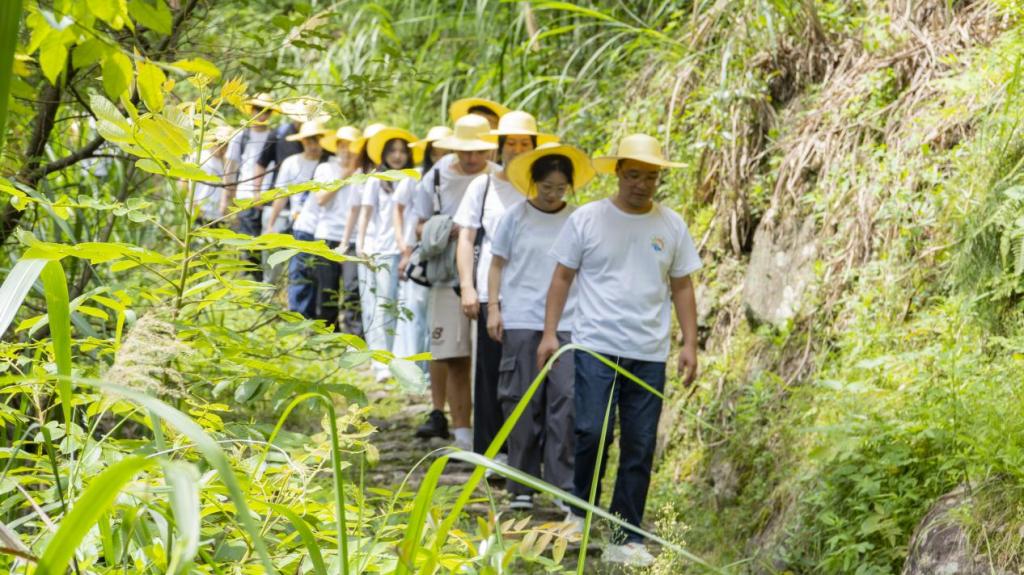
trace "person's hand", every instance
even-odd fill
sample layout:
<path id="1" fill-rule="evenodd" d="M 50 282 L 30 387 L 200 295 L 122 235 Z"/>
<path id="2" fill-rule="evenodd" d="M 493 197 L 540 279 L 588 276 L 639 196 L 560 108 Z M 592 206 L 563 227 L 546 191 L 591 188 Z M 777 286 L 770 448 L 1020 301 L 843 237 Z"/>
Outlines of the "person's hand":
<path id="1" fill-rule="evenodd" d="M 477 292 L 475 288 L 471 286 L 461 288 L 461 299 L 462 311 L 467 318 L 474 320 L 478 318 L 479 314 L 479 308 L 480 304 Z"/>
<path id="2" fill-rule="evenodd" d="M 698 372 L 698 365 L 696 344 L 688 344 L 683 346 L 679 353 L 677 367 L 679 375 L 683 378 L 683 384 L 686 388 L 693 384 L 696 379 Z"/>
<path id="3" fill-rule="evenodd" d="M 498 343 L 502 343 L 503 328 L 503 324 L 499 305 L 488 305 L 487 329 L 488 333 L 492 340 Z"/>
<path id="4" fill-rule="evenodd" d="M 334 252 L 340 255 L 347 255 L 349 248 L 348 244 L 342 243 L 332 249 Z"/>
<path id="5" fill-rule="evenodd" d="M 537 351 L 537 366 L 539 370 L 543 369 L 550 357 L 556 353 L 560 346 L 556 335 L 545 333 L 542 338 Z"/>
<path id="6" fill-rule="evenodd" d="M 407 247 L 402 251 L 398 267 L 398 271 L 399 281 L 408 280 L 406 271 L 411 259 L 412 249 Z"/>

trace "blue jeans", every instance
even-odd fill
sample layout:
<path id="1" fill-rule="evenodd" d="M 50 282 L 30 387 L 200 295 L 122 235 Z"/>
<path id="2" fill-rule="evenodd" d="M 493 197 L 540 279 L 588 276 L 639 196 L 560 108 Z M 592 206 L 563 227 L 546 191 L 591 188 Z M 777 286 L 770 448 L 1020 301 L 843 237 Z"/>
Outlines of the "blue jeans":
<path id="1" fill-rule="evenodd" d="M 636 527 L 641 525 L 649 487 L 662 400 L 621 375 L 586 352 L 576 351 L 575 355 L 575 451 L 574 494 L 585 501 L 589 498 L 606 409 L 611 400 L 609 423 L 600 475 L 602 479 L 618 411 L 621 436 L 619 466 L 610 511 Z M 664 391 L 666 362 L 655 362 L 608 356 L 610 360 L 658 391 Z M 641 541 L 642 536 L 617 529 L 612 538 L 617 543 Z M 600 484 L 599 480 L 596 503 L 600 502 Z M 573 509 L 576 514 L 583 515 L 583 510 Z"/>
<path id="2" fill-rule="evenodd" d="M 317 318 L 316 311 L 318 284 L 316 271 L 317 257 L 304 253 L 298 253 L 289 260 L 287 297 L 289 309 L 299 313 L 305 318 L 312 319 Z M 293 236 L 299 240 L 310 241 L 314 240 L 313 235 L 305 232 L 295 231 Z"/>

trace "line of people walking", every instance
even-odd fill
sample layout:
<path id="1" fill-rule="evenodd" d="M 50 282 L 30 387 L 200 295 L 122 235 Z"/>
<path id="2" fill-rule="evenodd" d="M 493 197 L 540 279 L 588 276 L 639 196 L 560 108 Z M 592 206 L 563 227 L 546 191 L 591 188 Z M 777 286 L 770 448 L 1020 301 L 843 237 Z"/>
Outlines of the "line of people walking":
<path id="1" fill-rule="evenodd" d="M 539 130 L 534 115 L 480 98 L 460 99 L 449 108 L 454 127 L 434 126 L 422 140 L 403 128 L 377 124 L 332 128 L 307 100 L 278 105 L 266 94 L 249 99 L 254 123 L 233 135 L 216 130 L 207 166 L 220 170 L 225 182 L 223 195 L 204 187 L 196 212 L 207 219 L 224 215 L 235 198 L 256 199 L 268 190 L 307 182 L 338 183 L 356 174 L 416 169 L 420 178 L 374 179 L 295 194 L 241 212 L 232 227 L 242 234 L 286 232 L 301 240 L 322 241 L 333 250 L 367 259 L 369 266 L 299 254 L 288 260 L 288 306 L 294 311 L 364 338 L 369 346 L 406 357 L 428 352 L 432 409 L 415 434 L 422 439 L 453 438 L 456 446 L 483 453 L 550 357 L 569 341 L 601 354 L 659 391 L 665 387 L 673 308 L 684 335 L 676 364 L 684 385 L 691 385 L 697 374 L 696 302 L 691 277 L 702 265 L 683 217 L 653 200 L 664 170 L 682 166 L 665 158 L 658 140 L 642 133 L 621 138 L 612 154 L 592 159 L 585 151 Z M 620 429 L 620 460 L 610 510 L 634 525 L 642 523 L 651 473 L 662 400 L 586 352 L 568 352 L 558 359 L 513 429 L 502 456 L 513 466 L 588 500 L 599 451 L 612 444 L 613 432 L 601 433 L 607 413 Z M 654 561 L 638 535 L 617 530 L 603 557 L 608 561 L 641 565 Z M 574 208 L 568 201 L 599 173 L 616 177 L 619 187 L 613 196 Z M 534 493 L 527 487 L 510 482 L 511 508 L 532 509 Z M 258 255 L 249 255 L 255 279 L 277 279 Z M 567 520 L 581 528 L 583 510 L 566 507 Z M 389 378 L 388 366 L 375 362 L 372 372 L 380 382 Z M 269 127 L 274 112 L 289 118 L 276 129 Z"/>

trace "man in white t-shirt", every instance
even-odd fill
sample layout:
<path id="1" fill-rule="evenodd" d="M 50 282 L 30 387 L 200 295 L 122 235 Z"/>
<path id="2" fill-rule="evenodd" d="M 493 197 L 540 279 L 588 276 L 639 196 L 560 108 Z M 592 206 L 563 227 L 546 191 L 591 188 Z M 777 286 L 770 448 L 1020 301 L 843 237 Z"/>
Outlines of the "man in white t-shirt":
<path id="1" fill-rule="evenodd" d="M 573 330 L 573 342 L 601 354 L 661 393 L 665 384 L 665 372 L 670 346 L 671 307 L 675 308 L 685 339 L 676 364 L 685 386 L 692 385 L 697 373 L 697 333 L 694 288 L 690 275 L 700 269 L 701 262 L 685 222 L 676 212 L 653 201 L 662 168 L 681 166 L 664 158 L 657 140 L 641 133 L 622 138 L 616 155 L 595 159 L 595 169 L 618 176 L 618 192 L 613 197 L 588 204 L 571 215 L 550 252 L 558 262 L 547 295 L 544 335 L 538 349 L 538 364 L 544 364 L 558 348 L 557 327 L 572 284 L 579 288 Z M 589 500 L 606 410 L 611 397 L 611 426 L 618 410 L 621 436 L 618 473 L 610 510 L 632 525 L 641 525 L 648 492 L 662 400 L 584 351 L 575 355 L 575 496 Z M 637 533 L 617 531 L 603 556 L 606 561 L 642 565 L 654 562 Z M 569 517 L 579 525 L 582 512 Z M 614 433 L 609 429 L 605 441 L 610 445 Z M 600 499 L 599 477 L 596 502 Z"/>
<path id="2" fill-rule="evenodd" d="M 451 281 L 432 285 L 428 305 L 431 318 L 431 387 L 434 409 L 416 433 L 420 438 L 449 437 L 448 423 L 443 410 L 447 399 L 452 415 L 452 425 L 457 446 L 468 450 L 472 448 L 471 411 L 472 402 L 470 382 L 471 354 L 470 320 L 462 312 L 460 301 L 454 290 L 458 278 Z M 424 176 L 417 187 L 414 214 L 420 221 L 417 231 L 422 232 L 422 222 L 436 216 L 454 216 L 469 185 L 477 176 L 495 171 L 499 168 L 487 159 L 497 145 L 482 139 L 490 131 L 490 124 L 481 116 L 469 114 L 457 120 L 453 135 L 438 141 L 435 145 L 456 152 L 443 158 Z M 452 234 L 457 237 L 458 225 L 452 225 Z"/>
<path id="3" fill-rule="evenodd" d="M 270 184 L 269 180 L 263 178 L 261 187 L 256 186 L 258 160 L 270 144 L 271 131 L 269 127 L 270 117 L 277 108 L 275 103 L 268 94 L 259 94 L 246 101 L 252 117 L 251 124 L 242 129 L 229 143 L 224 167 L 225 191 L 221 196 L 220 211 L 226 215 L 234 199 L 258 200 L 262 191 Z M 238 212 L 233 227 L 237 232 L 256 237 L 262 233 L 262 206 L 255 206 Z M 249 272 L 258 281 L 263 280 L 262 261 L 259 253 L 249 253 L 244 255 L 255 267 Z"/>

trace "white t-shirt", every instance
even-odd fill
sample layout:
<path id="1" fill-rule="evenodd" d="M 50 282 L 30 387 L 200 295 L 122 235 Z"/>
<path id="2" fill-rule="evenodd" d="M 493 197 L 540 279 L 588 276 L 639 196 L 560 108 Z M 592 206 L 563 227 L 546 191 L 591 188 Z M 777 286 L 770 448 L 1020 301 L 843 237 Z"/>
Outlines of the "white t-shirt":
<path id="1" fill-rule="evenodd" d="M 434 172 L 439 171 L 441 175 L 439 192 L 440 200 L 439 212 L 445 215 L 454 216 L 470 183 L 480 175 L 497 172 L 501 167 L 489 161 L 486 169 L 478 174 L 464 175 L 454 170 L 452 166 L 458 162 L 458 155 L 453 153 L 445 156 L 434 165 L 428 173 L 424 174 L 417 187 L 415 204 L 417 216 L 423 220 L 427 220 L 434 214 L 436 197 L 434 190 Z"/>
<path id="2" fill-rule="evenodd" d="M 544 327 L 546 296 L 557 262 L 551 253 L 551 248 L 575 208 L 567 205 L 557 212 L 551 213 L 545 212 L 524 201 L 508 209 L 498 224 L 492 239 L 491 252 L 506 260 L 501 283 L 501 313 L 505 329 L 520 329 L 542 331 Z M 573 283 L 557 331 L 570 331 L 575 312 L 578 287 Z"/>
<path id="3" fill-rule="evenodd" d="M 292 185 L 304 183 L 312 180 L 318 166 L 321 162 L 317 159 L 306 158 L 304 154 L 294 154 L 284 159 L 277 176 L 276 187 L 283 188 Z M 299 213 L 301 218 L 304 197 L 309 193 L 302 193 L 289 196 L 289 207 L 281 212 L 279 217 L 288 218 L 290 213 Z M 311 234 L 315 232 L 317 221 L 310 218 L 316 214 L 309 213 L 305 219 L 294 223 L 293 229 Z"/>
<path id="4" fill-rule="evenodd" d="M 480 252 L 476 276 L 476 283 L 479 301 L 488 302 L 488 272 L 491 262 L 491 237 L 506 210 L 525 201 L 526 197 L 509 182 L 492 175 L 476 177 L 469 185 L 453 220 L 458 226 L 477 229 L 477 233 L 485 233 L 480 248 Z M 481 225 L 481 209 L 483 205 L 483 231 L 479 229 Z M 485 191 L 490 180 L 490 189 L 485 198 Z"/>
<path id="5" fill-rule="evenodd" d="M 348 217 L 351 207 L 358 206 L 361 186 L 349 184 L 339 189 L 329 202 L 320 208 L 320 214 L 314 234 L 315 239 L 339 242 L 343 240 Z M 317 166 L 314 177 L 314 181 L 324 183 L 335 182 L 342 179 L 342 170 L 336 161 L 328 161 Z M 320 205 L 314 196 L 307 200 L 306 204 L 312 203 Z M 358 169 L 355 174 L 362 173 Z"/>
<path id="6" fill-rule="evenodd" d="M 399 253 L 395 236 L 394 219 L 393 219 L 397 182 L 388 182 L 374 178 L 366 182 L 362 192 L 361 205 L 372 207 L 372 213 L 369 219 L 363 247 L 365 252 L 380 255 L 394 255 Z"/>
<path id="7" fill-rule="evenodd" d="M 640 215 L 627 214 L 615 206 L 609 198 L 581 207 L 571 215 L 551 250 L 558 263 L 577 271 L 575 282 L 579 288 L 577 309 L 573 326 L 573 341 L 596 352 L 645 361 L 665 362 L 669 354 L 671 306 L 670 278 L 686 277 L 701 268 L 699 256 L 684 220 L 671 209 L 655 204 L 650 212 Z"/>
<path id="8" fill-rule="evenodd" d="M 394 194 L 394 198 L 395 210 L 400 205 L 404 207 L 403 220 L 404 229 L 400 231 L 407 245 L 411 247 L 417 245 L 416 232 L 418 218 L 414 212 L 413 206 L 416 188 L 419 181 L 412 178 L 406 178 L 397 183 L 397 188 Z M 423 170 L 419 170 L 421 174 Z"/>
<path id="9" fill-rule="evenodd" d="M 220 186 L 214 186 L 204 182 L 196 182 L 193 194 L 193 202 L 199 206 L 201 216 L 209 220 L 214 220 L 220 217 L 219 204 L 222 191 Z M 224 171 L 224 164 L 221 158 L 214 156 L 208 151 L 203 154 L 200 164 L 203 172 L 223 179 Z"/>
<path id="10" fill-rule="evenodd" d="M 254 176 L 257 162 L 271 134 L 271 130 L 256 131 L 251 128 L 247 130 L 249 135 L 244 150 L 240 149 L 246 130 L 241 131 L 233 137 L 229 143 L 227 153 L 227 158 L 234 162 L 238 167 L 238 183 L 236 187 L 236 199 L 252 199 L 255 193 Z M 269 189 L 270 177 L 264 177 L 261 190 Z"/>

